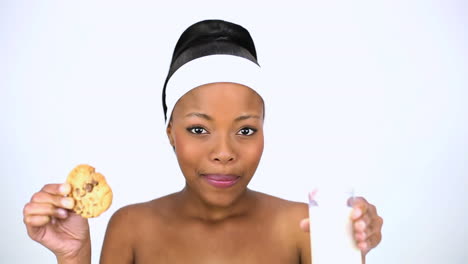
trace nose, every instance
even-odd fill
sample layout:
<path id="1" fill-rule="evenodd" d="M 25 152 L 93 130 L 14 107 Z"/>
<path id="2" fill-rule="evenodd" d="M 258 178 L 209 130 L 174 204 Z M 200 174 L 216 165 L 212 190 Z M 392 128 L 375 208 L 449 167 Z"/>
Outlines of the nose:
<path id="1" fill-rule="evenodd" d="M 223 164 L 228 164 L 226 163 L 232 162 L 236 160 L 236 156 L 234 148 L 234 143 L 232 138 L 231 140 L 229 136 L 221 136 L 217 138 L 216 138 L 214 143 L 213 146 L 210 159 L 215 162 Z"/>

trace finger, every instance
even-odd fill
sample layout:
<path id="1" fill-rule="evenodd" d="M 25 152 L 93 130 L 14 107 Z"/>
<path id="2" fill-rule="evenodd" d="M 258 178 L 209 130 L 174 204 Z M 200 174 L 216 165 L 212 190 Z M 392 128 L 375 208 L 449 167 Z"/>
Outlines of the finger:
<path id="1" fill-rule="evenodd" d="M 368 207 L 368 212 L 372 217 L 373 218 L 378 217 L 376 206 L 372 205 L 374 204 L 369 204 Z"/>
<path id="2" fill-rule="evenodd" d="M 24 216 L 37 215 L 53 216 L 58 218 L 61 219 L 65 219 L 68 215 L 68 213 L 66 209 L 56 207 L 51 204 L 43 203 L 29 203 L 24 206 L 23 212 Z"/>
<path id="3" fill-rule="evenodd" d="M 68 183 L 64 183 L 62 184 L 47 184 L 40 190 L 51 194 L 56 195 L 60 195 L 64 196 L 70 194 L 71 190 L 71 185 Z"/>
<path id="4" fill-rule="evenodd" d="M 60 195 L 55 195 L 48 193 L 44 191 L 41 191 L 34 194 L 31 199 L 31 203 L 40 203 L 51 204 L 57 207 L 59 207 L 67 209 L 72 209 L 74 205 L 74 201 L 73 198 L 69 197 L 64 197 Z"/>
<path id="5" fill-rule="evenodd" d="M 369 227 L 368 233 L 368 237 L 370 238 L 373 237 L 378 239 L 374 239 L 373 241 L 377 241 L 376 244 L 372 244 L 372 247 L 375 247 L 380 241 L 382 236 L 382 232 L 383 220 L 380 216 L 378 216 L 372 220 L 372 222 Z"/>
<path id="6" fill-rule="evenodd" d="M 382 237 L 381 237 L 380 233 L 378 234 L 374 234 L 364 241 L 358 243 L 358 248 L 363 251 L 367 253 L 369 251 L 373 248 L 377 246 L 380 242 Z"/>
<path id="7" fill-rule="evenodd" d="M 377 233 L 371 229 L 367 229 L 364 231 L 356 231 L 354 234 L 355 241 L 358 245 L 358 243 L 366 241 L 369 237 L 373 236 Z"/>
<path id="8" fill-rule="evenodd" d="M 372 219 L 367 228 L 366 231 L 367 236 L 371 236 L 375 234 L 377 234 L 381 235 L 382 228 L 383 224 L 383 219 L 379 216 L 378 216 L 373 219 Z"/>
<path id="9" fill-rule="evenodd" d="M 371 204 L 369 204 L 368 209 L 366 214 L 356 220 L 354 220 L 354 227 L 355 231 L 361 232 L 365 232 L 366 235 L 369 236 L 376 232 L 380 232 L 383 223 L 383 219 L 379 216 L 377 215 L 375 206 Z"/>
<path id="10" fill-rule="evenodd" d="M 381 232 L 375 232 L 373 235 L 369 236 L 368 240 L 367 242 L 369 246 L 369 250 L 375 247 L 380 243 L 382 239 L 382 235 Z"/>
<path id="11" fill-rule="evenodd" d="M 367 241 L 370 237 L 374 236 L 378 233 L 373 230 L 375 229 L 369 228 L 371 229 L 367 229 L 364 231 L 356 231 L 355 234 L 355 241 L 358 245 L 358 243 Z"/>
<path id="12" fill-rule="evenodd" d="M 309 232 L 310 230 L 310 225 L 309 218 L 305 218 L 307 219 L 302 219 L 300 222 L 300 228 L 305 232 Z"/>
<path id="13" fill-rule="evenodd" d="M 363 243 L 360 247 L 367 248 L 365 249 L 369 250 L 377 246 L 380 242 L 382 238 L 382 236 L 381 229 L 383 224 L 383 220 L 381 217 L 377 217 L 365 232 L 365 236 L 363 237 L 359 237 L 360 239 L 356 241 L 358 244 Z"/>
<path id="14" fill-rule="evenodd" d="M 51 219 L 51 217 L 50 216 L 42 215 L 27 215 L 29 216 L 25 216 L 23 221 L 24 221 L 25 224 L 30 227 L 40 227 L 45 225 L 49 223 Z"/>
<path id="15" fill-rule="evenodd" d="M 355 231 L 358 231 L 363 232 L 367 229 L 369 228 L 372 223 L 372 220 L 368 213 L 355 220 L 353 220 L 353 227 Z"/>
<path id="16" fill-rule="evenodd" d="M 358 248 L 362 251 L 366 253 L 369 251 L 367 242 L 359 242 L 357 245 Z"/>
<path id="17" fill-rule="evenodd" d="M 363 215 L 367 213 L 369 204 L 363 197 L 354 197 L 356 198 L 352 199 L 351 204 L 353 208 L 351 215 L 351 217 L 354 221 L 355 220 L 359 218 Z"/>
<path id="18" fill-rule="evenodd" d="M 356 241 L 362 241 L 364 240 L 376 233 L 380 233 L 383 222 L 383 219 L 379 216 L 373 213 L 371 213 L 372 209 L 368 209 L 368 213 L 355 221 L 353 225 L 353 229 L 354 227 Z M 371 204 L 369 208 L 375 207 Z M 375 209 L 373 209 L 374 211 L 375 213 Z"/>

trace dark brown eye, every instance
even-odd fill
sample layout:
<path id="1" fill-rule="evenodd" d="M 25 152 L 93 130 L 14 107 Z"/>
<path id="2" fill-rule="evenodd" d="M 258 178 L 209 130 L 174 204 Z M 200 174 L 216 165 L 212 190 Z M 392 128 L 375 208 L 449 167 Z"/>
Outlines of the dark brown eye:
<path id="1" fill-rule="evenodd" d="M 190 133 L 197 134 L 206 134 L 208 133 L 204 128 L 200 127 L 191 127 L 187 129 Z"/>
<path id="2" fill-rule="evenodd" d="M 249 128 L 242 128 L 238 133 L 238 134 L 248 136 L 253 134 L 257 131 L 255 129 Z"/>

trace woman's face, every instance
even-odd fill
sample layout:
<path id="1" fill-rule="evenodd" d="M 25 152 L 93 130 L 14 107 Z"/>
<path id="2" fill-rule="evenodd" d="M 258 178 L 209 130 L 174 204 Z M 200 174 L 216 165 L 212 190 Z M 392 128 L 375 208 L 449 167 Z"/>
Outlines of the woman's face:
<path id="1" fill-rule="evenodd" d="M 183 96 L 177 103 L 172 114 L 172 119 L 166 130 L 171 144 L 174 148 L 181 169 L 186 179 L 186 188 L 190 191 L 195 193 L 205 202 L 211 205 L 224 207 L 230 205 L 244 192 L 256 169 L 260 160 L 264 146 L 263 123 L 263 102 L 260 96 L 248 87 L 232 83 L 214 83 L 201 86 L 192 90 Z"/>

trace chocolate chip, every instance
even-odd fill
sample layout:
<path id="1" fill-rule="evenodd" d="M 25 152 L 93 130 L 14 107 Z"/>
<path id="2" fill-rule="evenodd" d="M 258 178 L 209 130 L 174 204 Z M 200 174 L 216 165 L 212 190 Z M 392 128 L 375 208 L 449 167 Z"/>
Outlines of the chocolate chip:
<path id="1" fill-rule="evenodd" d="M 85 188 L 87 192 L 91 192 L 93 189 L 93 184 L 89 183 L 87 184 L 86 184 Z"/>

